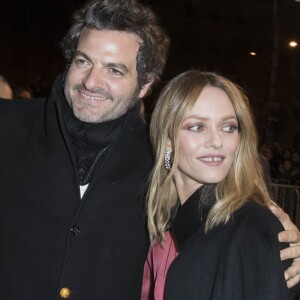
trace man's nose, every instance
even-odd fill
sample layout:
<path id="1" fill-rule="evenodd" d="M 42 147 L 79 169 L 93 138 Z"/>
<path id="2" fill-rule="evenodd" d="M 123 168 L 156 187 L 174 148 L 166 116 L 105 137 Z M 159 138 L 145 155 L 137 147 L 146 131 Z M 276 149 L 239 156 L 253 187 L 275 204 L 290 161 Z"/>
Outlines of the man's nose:
<path id="1" fill-rule="evenodd" d="M 99 88 L 103 88 L 104 84 L 104 75 L 102 70 L 97 69 L 94 67 L 92 67 L 88 72 L 85 77 L 83 81 L 83 84 L 87 90 L 91 90 L 89 91 L 95 90 Z"/>

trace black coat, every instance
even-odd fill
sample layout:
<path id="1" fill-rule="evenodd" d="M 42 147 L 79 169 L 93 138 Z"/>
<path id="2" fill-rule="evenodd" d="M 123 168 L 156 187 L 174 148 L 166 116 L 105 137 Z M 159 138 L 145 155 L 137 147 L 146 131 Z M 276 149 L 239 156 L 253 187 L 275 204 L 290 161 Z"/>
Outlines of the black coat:
<path id="1" fill-rule="evenodd" d="M 284 278 L 284 271 L 289 265 L 290 261 L 280 262 L 280 248 L 288 247 L 286 244 L 279 243 L 277 235 L 282 230 L 282 226 L 273 214 L 267 209 L 253 202 L 250 202 L 234 213 L 232 219 L 225 225 L 216 226 L 205 235 L 203 225 L 210 207 L 202 207 L 199 214 L 199 196 L 196 192 L 179 210 L 175 218 L 173 228 L 180 254 L 171 265 L 167 275 L 165 290 L 165 300 L 180 300 L 185 299 L 196 300 L 278 300 L 291 299 Z"/>
<path id="2" fill-rule="evenodd" d="M 38 99 L 29 101 L 17 100 L 10 101 L 0 100 L 0 270 L 0 300 L 46 300 L 60 299 L 59 292 L 63 286 L 71 290 L 71 299 L 126 299 L 131 300 L 140 298 L 143 267 L 147 252 L 148 244 L 145 223 L 144 198 L 144 183 L 152 165 L 152 157 L 145 126 L 139 116 L 138 110 L 132 111 L 127 118 L 119 139 L 111 146 L 94 178 L 82 199 L 80 199 L 79 185 L 76 167 L 62 120 L 58 98 L 63 98 L 60 84 L 56 82 L 49 100 Z"/>

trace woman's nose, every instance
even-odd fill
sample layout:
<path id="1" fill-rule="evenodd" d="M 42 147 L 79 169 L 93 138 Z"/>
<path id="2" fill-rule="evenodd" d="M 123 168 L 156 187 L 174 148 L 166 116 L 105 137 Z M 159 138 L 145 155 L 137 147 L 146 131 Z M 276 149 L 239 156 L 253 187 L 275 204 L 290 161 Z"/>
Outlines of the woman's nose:
<path id="1" fill-rule="evenodd" d="M 218 148 L 222 147 L 223 142 L 222 141 L 222 136 L 221 138 L 220 134 L 217 129 L 213 129 L 208 132 L 206 136 L 205 147 L 210 148 L 214 148 L 218 149 Z"/>

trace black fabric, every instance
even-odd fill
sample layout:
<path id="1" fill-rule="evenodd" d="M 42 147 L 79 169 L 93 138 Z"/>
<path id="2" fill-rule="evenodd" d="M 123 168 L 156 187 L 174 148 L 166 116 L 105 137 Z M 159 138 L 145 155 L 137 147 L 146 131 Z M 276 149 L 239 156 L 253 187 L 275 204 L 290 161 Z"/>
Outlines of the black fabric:
<path id="1" fill-rule="evenodd" d="M 172 264 L 168 272 L 166 282 L 164 300 L 179 300 L 183 299 L 196 300 L 220 300 L 246 300 L 261 299 L 276 300 L 291 299 L 284 277 L 284 270 L 290 265 L 290 261 L 280 261 L 280 250 L 288 246 L 284 243 L 279 243 L 277 236 L 279 232 L 283 230 L 282 226 L 273 214 L 267 209 L 253 202 L 247 203 L 239 210 L 234 213 L 232 219 L 225 225 L 220 225 L 205 233 L 204 226 L 209 208 L 213 203 L 213 196 L 199 212 L 201 199 L 203 200 L 203 190 L 201 189 L 190 197 L 178 211 L 173 223 L 173 231 L 179 247 L 179 255 Z"/>
<path id="2" fill-rule="evenodd" d="M 143 270 L 149 244 L 146 227 L 144 198 L 147 178 L 153 163 L 151 149 L 146 128 L 137 111 L 132 111 L 125 120 L 118 139 L 112 142 L 93 179 L 89 185 L 81 202 L 76 159 L 57 102 L 57 94 L 62 93 L 59 79 L 55 82 L 50 99 L 33 99 L 29 101 L 0 101 L 0 191 L 0 299 L 20 299 L 25 300 L 40 299 L 47 300 L 60 299 L 59 292 L 62 287 L 70 287 L 72 300 L 95 299 L 120 300 L 139 300 L 140 296 Z"/>
<path id="3" fill-rule="evenodd" d="M 62 109 L 63 120 L 64 120 L 66 131 L 70 137 L 71 145 L 74 153 L 78 171 L 80 184 L 83 185 L 90 183 L 105 154 L 108 150 L 111 144 L 115 142 L 118 138 L 126 119 L 132 110 L 126 113 L 120 117 L 114 120 L 100 123 L 89 123 L 81 121 L 75 117 L 71 108 L 67 102 L 63 94 L 63 89 L 58 89 L 58 93 L 57 97 L 59 104 L 59 109 Z"/>
<path id="4" fill-rule="evenodd" d="M 172 231 L 176 237 L 177 248 L 179 252 L 190 239 L 203 225 L 203 220 L 206 220 L 208 214 L 210 209 L 216 200 L 215 197 L 215 186 L 211 185 L 203 185 L 190 196 L 190 197 L 183 205 L 179 206 L 176 216 L 172 223 Z M 184 223 L 184 226 L 181 224 Z"/>

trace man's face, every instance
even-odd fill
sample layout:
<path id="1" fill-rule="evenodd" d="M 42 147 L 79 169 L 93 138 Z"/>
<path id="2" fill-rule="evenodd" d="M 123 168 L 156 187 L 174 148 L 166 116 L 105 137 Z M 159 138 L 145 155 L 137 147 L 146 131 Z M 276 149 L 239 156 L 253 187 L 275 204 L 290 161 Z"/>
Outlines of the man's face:
<path id="1" fill-rule="evenodd" d="M 82 121 L 92 123 L 97 123 L 115 119 L 124 114 L 128 109 L 134 105 L 139 98 L 143 97 L 151 84 L 144 85 L 139 92 L 137 86 L 137 79 L 136 60 L 139 47 L 139 39 L 135 34 L 120 31 L 108 30 L 85 29 L 81 34 L 74 57 L 66 76 L 64 90 L 67 101 L 73 110 L 75 116 Z"/>

